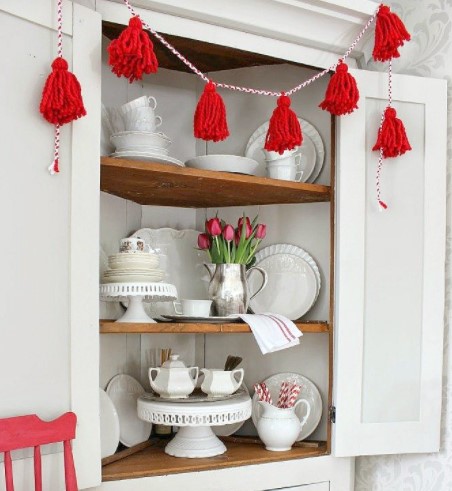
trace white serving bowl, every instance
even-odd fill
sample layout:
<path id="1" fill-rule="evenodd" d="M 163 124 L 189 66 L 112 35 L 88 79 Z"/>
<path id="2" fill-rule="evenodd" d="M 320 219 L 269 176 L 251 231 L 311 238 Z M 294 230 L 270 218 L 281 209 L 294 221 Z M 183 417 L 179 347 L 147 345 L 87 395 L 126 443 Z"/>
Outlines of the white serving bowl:
<path id="1" fill-rule="evenodd" d="M 146 151 L 152 153 L 162 153 L 167 155 L 172 141 L 162 133 L 156 133 L 133 131 L 125 131 L 111 135 L 110 139 L 115 147 L 117 152 L 134 150 L 139 151 Z"/>
<path id="2" fill-rule="evenodd" d="M 158 256 L 151 255 L 147 258 L 141 257 L 130 254 L 125 257 L 119 258 L 113 257 L 109 257 L 108 264 L 111 269 L 153 269 L 157 268 L 159 264 L 159 260 Z"/>

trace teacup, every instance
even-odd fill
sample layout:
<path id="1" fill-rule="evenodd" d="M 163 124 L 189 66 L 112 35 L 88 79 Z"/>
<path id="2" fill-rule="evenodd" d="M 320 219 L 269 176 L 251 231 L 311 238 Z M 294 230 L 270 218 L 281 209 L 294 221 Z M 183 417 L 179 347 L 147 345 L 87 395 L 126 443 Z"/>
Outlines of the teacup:
<path id="1" fill-rule="evenodd" d="M 122 115 L 125 116 L 127 112 L 137 108 L 144 107 L 149 107 L 153 110 L 155 110 L 157 106 L 157 103 L 155 98 L 151 96 L 143 96 L 128 102 L 120 106 L 119 110 Z"/>
<path id="2" fill-rule="evenodd" d="M 150 252 L 150 246 L 146 245 L 145 241 L 140 238 L 131 237 L 127 238 L 121 239 L 120 243 L 120 247 L 119 249 L 120 253 L 131 253 Z"/>
<path id="3" fill-rule="evenodd" d="M 144 132 L 155 133 L 157 128 L 162 125 L 162 119 L 160 116 L 156 116 L 152 107 L 139 107 L 127 111 L 124 115 L 125 126 L 127 131 L 137 131 Z"/>
<path id="4" fill-rule="evenodd" d="M 301 155 L 291 155 L 286 157 L 275 160 L 267 161 L 266 170 L 267 168 L 267 174 L 270 178 L 277 179 L 301 182 L 303 175 L 303 171 L 300 170 L 301 160 Z"/>
<path id="5" fill-rule="evenodd" d="M 264 149 L 262 150 L 265 156 L 265 159 L 267 162 L 277 160 L 284 159 L 291 156 L 295 153 L 297 152 L 299 147 L 297 147 L 291 150 L 286 150 L 281 154 L 275 151 L 268 151 Z"/>
<path id="6" fill-rule="evenodd" d="M 212 300 L 183 299 L 179 302 L 174 302 L 174 307 L 177 315 L 183 315 L 193 317 L 209 317 L 211 308 Z M 177 309 L 181 305 L 182 310 Z"/>

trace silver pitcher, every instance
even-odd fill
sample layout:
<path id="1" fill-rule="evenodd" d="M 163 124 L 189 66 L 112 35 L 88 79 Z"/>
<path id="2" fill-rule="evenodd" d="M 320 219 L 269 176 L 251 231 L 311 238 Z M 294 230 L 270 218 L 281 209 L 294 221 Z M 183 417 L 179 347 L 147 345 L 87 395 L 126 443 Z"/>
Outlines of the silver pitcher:
<path id="1" fill-rule="evenodd" d="M 243 314 L 247 312 L 249 301 L 262 291 L 266 286 L 268 279 L 267 274 L 262 268 L 256 267 L 252 267 L 247 270 L 245 264 L 204 264 L 210 275 L 210 281 L 208 291 L 209 298 L 212 299 L 215 313 L 218 316 L 227 316 L 233 314 Z M 263 278 L 263 282 L 259 289 L 250 297 L 250 293 L 247 280 L 252 271 L 256 271 L 260 272 Z"/>

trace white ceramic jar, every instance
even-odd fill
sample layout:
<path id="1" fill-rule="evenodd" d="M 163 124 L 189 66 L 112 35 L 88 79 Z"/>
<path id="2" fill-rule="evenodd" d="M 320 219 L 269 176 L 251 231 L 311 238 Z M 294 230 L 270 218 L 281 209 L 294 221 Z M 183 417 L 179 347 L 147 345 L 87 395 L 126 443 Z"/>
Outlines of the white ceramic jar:
<path id="1" fill-rule="evenodd" d="M 173 354 L 170 359 L 163 363 L 162 367 L 149 368 L 149 378 L 152 389 L 162 397 L 170 399 L 179 398 L 186 398 L 194 391 L 198 377 L 199 371 L 198 367 L 191 367 L 187 368 L 183 362 L 179 359 L 179 355 Z M 154 380 L 153 378 L 154 372 L 156 373 Z"/>

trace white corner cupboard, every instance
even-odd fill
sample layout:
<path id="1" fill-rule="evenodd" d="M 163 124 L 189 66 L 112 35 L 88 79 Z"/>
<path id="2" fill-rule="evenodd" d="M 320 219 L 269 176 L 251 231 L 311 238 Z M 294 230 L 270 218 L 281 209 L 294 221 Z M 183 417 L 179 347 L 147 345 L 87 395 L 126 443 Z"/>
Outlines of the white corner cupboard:
<path id="1" fill-rule="evenodd" d="M 322 268 L 324 284 L 322 295 L 309 317 L 319 328 L 306 327 L 299 352 L 266 358 L 257 353 L 250 334 L 152 334 L 146 333 L 112 334 L 108 322 L 99 337 L 98 272 L 99 241 L 107 253 L 113 252 L 119 238 L 143 226 L 189 228 L 200 227 L 206 215 L 218 208 L 230 220 L 252 202 L 237 202 L 238 208 L 221 208 L 233 204 L 209 199 L 202 203 L 164 203 L 161 197 L 141 202 L 128 172 L 109 159 L 103 159 L 101 186 L 111 194 L 99 193 L 100 107 L 121 103 L 147 92 L 156 96 L 176 156 L 182 160 L 205 153 L 242 153 L 249 135 L 271 114 L 275 100 L 223 92 L 233 136 L 216 145 L 195 141 L 191 134 L 191 117 L 202 87 L 192 75 L 167 69 L 132 86 L 113 77 L 102 58 L 102 31 L 128 22 L 129 14 L 122 2 L 95 1 L 64 2 L 64 53 L 81 83 L 88 116 L 62 129 L 61 175 L 51 178 L 44 172 L 51 157 L 52 128 L 36 114 L 40 91 L 56 49 L 56 16 L 53 1 L 0 3 L 4 38 L 20 31 L 19 43 L 2 43 L 8 77 L 1 77 L 1 93 L 8 94 L 0 120 L 8 138 L 6 176 L 1 196 L 9 210 L 11 235 L 22 237 L 25 217 L 37 209 L 41 216 L 32 229 L 34 254 L 18 245 L 8 253 L 26 266 L 24 273 L 11 261 L 13 283 L 3 295 L 16 310 L 4 309 L 3 322 L 15 328 L 2 331 L 2 367 L 9 380 L 2 380 L 2 416 L 35 412 L 48 419 L 69 408 L 79 415 L 74 450 L 80 489 L 119 490 L 163 489 L 268 490 L 275 488 L 353 490 L 354 455 L 437 451 L 439 446 L 444 288 L 446 124 L 446 85 L 443 81 L 394 75 L 394 105 L 405 123 L 414 151 L 383 164 L 383 192 L 390 209 L 380 213 L 375 204 L 376 153 L 370 151 L 386 101 L 386 74 L 353 70 L 361 92 L 360 109 L 334 122 L 316 107 L 327 82 L 321 80 L 292 99 L 298 115 L 314 123 L 324 140 L 328 162 L 314 189 L 297 188 L 306 199 L 274 201 L 299 204 L 267 205 L 261 200 L 246 210 L 258 212 L 269 225 L 268 244 L 292 240 L 313 253 Z M 249 380 L 280 371 L 299 371 L 319 384 L 325 408 L 317 437 L 325 443 L 323 455 L 229 467 L 212 466 L 203 471 L 174 473 L 101 482 L 98 404 L 98 388 L 112 375 L 124 370 L 142 381 L 150 348 L 170 342 L 191 362 L 209 364 L 229 353 L 242 351 L 250 359 Z M 134 2 L 145 21 L 163 33 L 271 58 L 273 63 L 214 71 L 211 78 L 278 89 L 332 64 L 347 48 L 375 8 L 375 3 L 342 1 L 278 2 L 273 0 L 237 2 L 141 1 Z M 47 278 L 46 289 L 35 285 L 31 307 L 18 314 L 24 295 L 19 293 L 25 275 Z M 46 472 L 57 467 L 61 455 L 53 447 L 42 457 L 50 489 L 59 489 L 63 472 Z M 29 489 L 33 460 L 22 454 L 14 462 L 17 489 Z M 8 183 L 19 179 L 26 192 L 19 194 Z M 254 191 L 257 181 L 244 177 L 242 184 Z M 335 423 L 329 423 L 328 404 L 335 407 Z M 123 197 L 115 186 L 119 179 L 127 189 Z M 16 125 L 29 135 L 26 147 Z M 136 162 L 134 172 L 151 175 Z M 291 194 L 281 186 L 266 191 Z M 198 178 L 187 170 L 186 180 Z"/>

